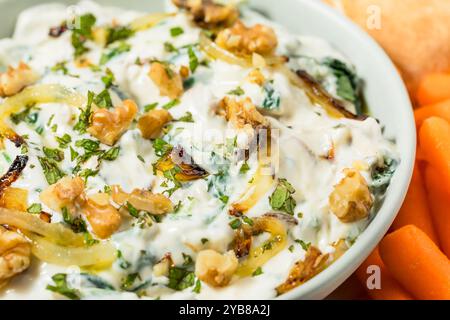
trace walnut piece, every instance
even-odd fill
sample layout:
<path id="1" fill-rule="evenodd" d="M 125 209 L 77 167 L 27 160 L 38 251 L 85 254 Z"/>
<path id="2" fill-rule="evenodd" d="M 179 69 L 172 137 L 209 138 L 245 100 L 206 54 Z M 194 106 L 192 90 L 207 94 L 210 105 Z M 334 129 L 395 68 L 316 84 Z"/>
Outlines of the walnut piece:
<path id="1" fill-rule="evenodd" d="M 93 112 L 92 119 L 92 123 L 88 130 L 91 135 L 95 137 L 103 143 L 110 146 L 114 145 L 121 136 L 129 127 L 138 111 L 137 105 L 131 100 L 124 100 L 122 106 L 118 106 L 113 110 L 103 109 L 99 109 Z"/>
<path id="2" fill-rule="evenodd" d="M 223 287 L 229 284 L 232 278 L 238 267 L 238 260 L 232 250 L 224 254 L 221 254 L 213 250 L 203 250 L 198 253 L 195 268 L 195 273 L 198 278 L 208 284 L 215 287 Z"/>
<path id="3" fill-rule="evenodd" d="M 26 87 L 33 84 L 39 79 L 38 75 L 26 64 L 21 61 L 16 69 L 10 66 L 6 72 L 0 74 L 0 97 L 8 97 L 16 94 Z"/>
<path id="4" fill-rule="evenodd" d="M 91 195 L 86 198 L 82 206 L 82 212 L 86 217 L 95 234 L 100 238 L 104 239 L 108 238 L 116 231 L 117 231 L 121 224 L 121 216 L 116 208 L 109 202 L 110 196 L 106 193 L 100 193 Z"/>
<path id="5" fill-rule="evenodd" d="M 181 96 L 184 90 L 183 87 L 183 83 L 181 75 L 173 70 L 172 70 L 170 66 L 159 62 L 152 62 L 150 70 L 149 75 L 152 80 L 159 89 L 160 91 L 160 95 L 175 99 Z"/>
<path id="6" fill-rule="evenodd" d="M 187 10 L 190 15 L 192 20 L 198 25 L 204 28 L 214 28 L 230 26 L 239 18 L 239 12 L 236 7 L 230 5 L 224 6 L 226 5 L 217 4 L 210 0 L 173 0 L 172 2 L 179 8 Z"/>
<path id="7" fill-rule="evenodd" d="M 31 245 L 23 236 L 16 232 L 8 230 L 0 225 L 0 288 L 7 283 L 8 280 L 18 274 L 26 270 L 30 266 L 31 249 Z"/>
<path id="8" fill-rule="evenodd" d="M 257 24 L 251 27 L 246 27 L 241 21 L 237 21 L 231 28 L 225 29 L 219 33 L 216 39 L 216 43 L 221 47 L 229 51 L 239 55 L 251 55 L 255 53 L 262 55 L 269 55 L 273 54 L 278 44 L 277 36 L 276 35 L 272 28 L 259 24 Z"/>
<path id="9" fill-rule="evenodd" d="M 40 198 L 41 200 L 46 206 L 55 211 L 60 212 L 62 208 L 66 207 L 71 214 L 75 213 L 76 209 L 76 200 L 83 194 L 85 185 L 83 179 L 79 177 L 72 178 L 70 177 L 64 177 L 56 183 L 50 186 L 42 192 L 41 191 Z"/>
<path id="10" fill-rule="evenodd" d="M 250 82 L 258 85 L 261 86 L 266 82 L 266 80 L 260 69 L 256 68 L 257 69 L 253 69 L 248 75 L 247 78 Z"/>
<path id="11" fill-rule="evenodd" d="M 366 181 L 362 175 L 356 169 L 344 169 L 343 173 L 345 176 L 335 187 L 329 198 L 329 202 L 331 210 L 342 222 L 348 223 L 357 221 L 367 217 L 373 204 L 373 199 Z"/>
<path id="12" fill-rule="evenodd" d="M 326 266 L 329 256 L 328 254 L 323 255 L 320 250 L 312 246 L 310 246 L 303 261 L 297 261 L 294 266 L 291 270 L 287 280 L 276 288 L 277 292 L 279 295 L 287 292 L 297 287 L 313 277 L 323 270 Z"/>
<path id="13" fill-rule="evenodd" d="M 152 110 L 148 112 L 138 119 L 138 127 L 141 132 L 142 136 L 146 139 L 155 139 L 159 137 L 165 125 L 173 119 L 170 114 L 167 110 L 161 109 L 156 110 Z"/>
<path id="14" fill-rule="evenodd" d="M 219 103 L 217 111 L 219 115 L 225 116 L 226 120 L 233 124 L 235 128 L 241 129 L 250 126 L 254 128 L 260 126 L 267 127 L 269 124 L 268 120 L 257 110 L 255 106 L 252 102 L 250 98 L 246 98 L 242 100 L 237 100 L 233 98 L 229 97 L 224 97 Z"/>

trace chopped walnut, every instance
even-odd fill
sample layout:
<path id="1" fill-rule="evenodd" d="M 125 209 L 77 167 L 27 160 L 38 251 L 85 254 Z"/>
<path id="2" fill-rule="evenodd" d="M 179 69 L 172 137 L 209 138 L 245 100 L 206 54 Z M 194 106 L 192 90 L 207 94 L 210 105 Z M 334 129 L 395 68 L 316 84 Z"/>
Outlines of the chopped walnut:
<path id="1" fill-rule="evenodd" d="M 260 69 L 253 69 L 248 75 L 247 77 L 250 82 L 258 85 L 261 86 L 266 82 L 266 80 Z"/>
<path id="2" fill-rule="evenodd" d="M 149 75 L 152 80 L 159 88 L 161 96 L 166 96 L 172 99 L 180 97 L 184 91 L 182 78 L 179 73 L 172 70 L 170 66 L 159 62 L 152 62 L 150 71 Z"/>
<path id="3" fill-rule="evenodd" d="M 159 137 L 165 125 L 173 119 L 170 114 L 167 110 L 161 109 L 156 110 L 152 110 L 148 112 L 138 119 L 138 127 L 141 132 L 142 136 L 146 139 L 155 139 Z"/>
<path id="4" fill-rule="evenodd" d="M 16 69 L 10 66 L 6 72 L 0 74 L 0 97 L 6 97 L 14 95 L 18 93 L 23 89 L 28 86 L 34 84 L 38 79 L 38 75 L 26 64 L 21 61 Z"/>
<path id="5" fill-rule="evenodd" d="M 198 253 L 195 268 L 195 273 L 198 278 L 208 284 L 215 287 L 223 287 L 229 284 L 232 278 L 238 267 L 238 260 L 232 250 L 223 255 L 213 250 L 203 250 Z"/>
<path id="6" fill-rule="evenodd" d="M 26 270 L 30 266 L 31 252 L 31 245 L 23 236 L 16 232 L 8 230 L 0 225 L 0 289 L 10 279 L 16 275 Z"/>
<path id="7" fill-rule="evenodd" d="M 239 55 L 251 55 L 254 53 L 262 55 L 268 55 L 273 54 L 278 44 L 278 41 L 275 33 L 272 28 L 259 24 L 257 24 L 250 28 L 246 27 L 242 22 L 238 21 L 230 28 L 225 29 L 219 33 L 216 39 L 216 43 L 221 47 L 229 51 Z"/>
<path id="8" fill-rule="evenodd" d="M 109 195 L 106 193 L 100 193 L 91 195 L 86 198 L 82 206 L 82 210 L 94 232 L 97 236 L 103 239 L 109 238 L 115 231 L 117 231 L 121 224 L 121 216 L 116 208 L 110 203 L 109 199 Z"/>
<path id="9" fill-rule="evenodd" d="M 205 28 L 213 28 L 230 26 L 238 19 L 239 15 L 238 9 L 231 5 L 227 6 L 219 4 L 214 3 L 214 1 L 208 0 L 173 0 L 172 2 L 178 7 L 187 10 L 191 16 L 192 20 L 198 25 Z"/>
<path id="10" fill-rule="evenodd" d="M 252 102 L 250 98 L 246 98 L 242 100 L 238 101 L 236 99 L 228 97 L 224 97 L 219 103 L 217 113 L 220 115 L 225 116 L 226 120 L 232 123 L 236 128 L 241 129 L 246 127 L 249 125 L 254 128 L 260 126 L 267 127 L 269 124 L 268 120 L 257 110 L 255 106 Z"/>
<path id="11" fill-rule="evenodd" d="M 21 188 L 7 187 L 0 196 L 0 207 L 21 211 L 26 211 L 28 207 L 28 190 L 22 189 Z"/>
<path id="12" fill-rule="evenodd" d="M 42 192 L 41 191 L 40 198 L 41 200 L 46 206 L 55 211 L 60 212 L 63 207 L 67 208 L 70 213 L 75 213 L 76 209 L 76 200 L 83 194 L 85 185 L 83 179 L 79 177 L 72 178 L 70 177 L 64 177 L 54 184 L 50 186 Z"/>
<path id="13" fill-rule="evenodd" d="M 348 223 L 357 221 L 367 217 L 373 204 L 373 200 L 367 183 L 362 175 L 356 169 L 344 169 L 343 173 L 345 176 L 335 187 L 329 198 L 329 202 L 331 210 L 342 222 Z"/>
<path id="14" fill-rule="evenodd" d="M 122 106 L 117 107 L 111 111 L 107 109 L 99 109 L 93 112 L 92 119 L 92 123 L 88 130 L 91 135 L 95 137 L 103 143 L 110 146 L 114 145 L 123 133 L 127 130 L 138 111 L 137 105 L 131 100 L 124 100 Z"/>
<path id="15" fill-rule="evenodd" d="M 312 246 L 310 246 L 307 252 L 304 260 L 296 262 L 294 266 L 291 270 L 287 280 L 276 288 L 278 294 L 282 294 L 287 292 L 297 287 L 310 279 L 323 270 L 326 266 L 329 256 L 328 254 L 323 255 L 320 250 Z"/>

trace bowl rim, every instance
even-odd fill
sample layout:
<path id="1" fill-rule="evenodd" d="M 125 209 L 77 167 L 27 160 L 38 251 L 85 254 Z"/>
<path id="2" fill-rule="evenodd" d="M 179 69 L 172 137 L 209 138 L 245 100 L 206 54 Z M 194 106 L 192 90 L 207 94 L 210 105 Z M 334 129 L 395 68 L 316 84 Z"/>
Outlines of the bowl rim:
<path id="1" fill-rule="evenodd" d="M 406 195 L 412 176 L 415 161 L 416 147 L 416 130 L 411 102 L 405 85 L 395 65 L 378 43 L 357 25 L 342 14 L 320 1 L 302 0 L 295 0 L 302 5 L 317 11 L 327 19 L 344 28 L 356 38 L 361 44 L 365 45 L 379 57 L 387 69 L 391 70 L 392 76 L 397 85 L 399 98 L 403 103 L 395 108 L 401 108 L 402 121 L 406 122 L 404 135 L 406 135 L 405 140 L 409 143 L 405 147 L 406 152 L 401 154 L 401 162 L 395 173 L 396 177 L 388 190 L 391 194 L 390 202 L 385 201 L 375 217 L 360 235 L 355 243 L 337 260 L 324 270 L 300 286 L 275 298 L 284 300 L 305 299 L 321 299 L 326 297 L 347 279 L 369 255 L 387 232 L 399 211 Z M 325 289 L 320 289 L 325 286 Z"/>

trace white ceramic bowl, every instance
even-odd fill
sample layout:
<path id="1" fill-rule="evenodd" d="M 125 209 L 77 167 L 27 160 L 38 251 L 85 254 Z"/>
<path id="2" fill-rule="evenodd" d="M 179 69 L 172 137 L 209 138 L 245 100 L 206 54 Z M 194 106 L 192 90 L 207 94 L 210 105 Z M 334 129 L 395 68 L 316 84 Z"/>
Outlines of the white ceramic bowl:
<path id="1" fill-rule="evenodd" d="M 404 199 L 411 178 L 415 155 L 416 135 L 411 104 L 404 85 L 393 64 L 382 49 L 366 34 L 355 25 L 324 5 L 318 0 L 277 0 L 275 5 L 274 0 L 250 0 L 251 6 L 268 14 L 272 19 L 285 26 L 293 32 L 320 37 L 326 40 L 349 58 L 355 65 L 359 74 L 365 81 L 364 93 L 372 115 L 380 120 L 386 128 L 386 136 L 396 139 L 401 162 L 393 178 L 383 205 L 375 218 L 350 249 L 330 267 L 303 285 L 280 297 L 284 299 L 321 299 L 326 297 L 351 275 L 369 254 L 387 231 L 395 217 Z M 9 36 L 13 31 L 15 19 L 20 11 L 30 6 L 51 1 L 41 0 L 0 0 L 0 38 Z M 96 0 L 101 4 L 118 6 L 145 11 L 162 11 L 164 7 L 164 0 L 143 1 L 139 0 Z M 59 2 L 73 4 L 78 1 L 64 0 Z"/>

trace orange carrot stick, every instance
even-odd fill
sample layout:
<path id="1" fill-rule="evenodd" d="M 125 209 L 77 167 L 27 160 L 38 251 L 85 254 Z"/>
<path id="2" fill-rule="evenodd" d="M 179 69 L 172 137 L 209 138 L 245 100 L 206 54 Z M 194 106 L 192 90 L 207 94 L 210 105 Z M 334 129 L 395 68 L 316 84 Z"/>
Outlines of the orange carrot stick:
<path id="1" fill-rule="evenodd" d="M 408 225 L 386 236 L 380 243 L 379 248 L 381 257 L 386 266 L 395 279 L 417 299 L 430 300 L 438 299 L 443 300 L 450 300 L 450 262 L 447 257 L 443 254 L 435 244 L 423 231 L 412 225 Z"/>
<path id="2" fill-rule="evenodd" d="M 424 121 L 419 133 L 419 139 L 420 147 L 424 154 L 427 162 L 433 166 L 439 173 L 441 180 L 441 185 L 450 193 L 450 125 L 446 120 L 435 117 L 431 117 Z"/>
<path id="3" fill-rule="evenodd" d="M 429 166 L 425 170 L 425 175 L 426 187 L 428 191 L 428 195 L 429 203 L 435 228 L 439 238 L 439 242 L 442 250 L 450 259 L 450 194 L 446 192 L 442 187 L 439 172 L 438 172 Z"/>
<path id="4" fill-rule="evenodd" d="M 438 238 L 436 234 L 427 201 L 425 189 L 420 171 L 417 164 L 414 169 L 412 180 L 404 202 L 392 226 L 392 230 L 396 230 L 406 225 L 412 224 L 416 226 L 426 233 L 437 245 L 438 243 Z"/>
<path id="5" fill-rule="evenodd" d="M 415 120 L 417 128 L 420 128 L 423 122 L 428 118 L 434 116 L 440 117 L 450 122 L 450 100 L 447 100 L 440 103 L 430 105 L 419 108 L 414 111 Z"/>
<path id="6" fill-rule="evenodd" d="M 426 76 L 421 82 L 419 86 L 416 98 L 420 105 L 433 104 L 445 100 L 450 99 L 450 74 L 444 73 L 434 73 Z"/>
<path id="7" fill-rule="evenodd" d="M 398 282 L 394 279 L 385 266 L 380 256 L 378 246 L 369 256 L 361 266 L 357 269 L 356 274 L 358 279 L 366 290 L 368 294 L 372 299 L 379 300 L 412 300 L 413 298 L 410 294 L 403 289 Z M 371 266 L 379 267 L 380 275 L 380 283 L 381 289 L 369 289 L 368 280 L 372 273 L 368 273 L 368 271 Z"/>

